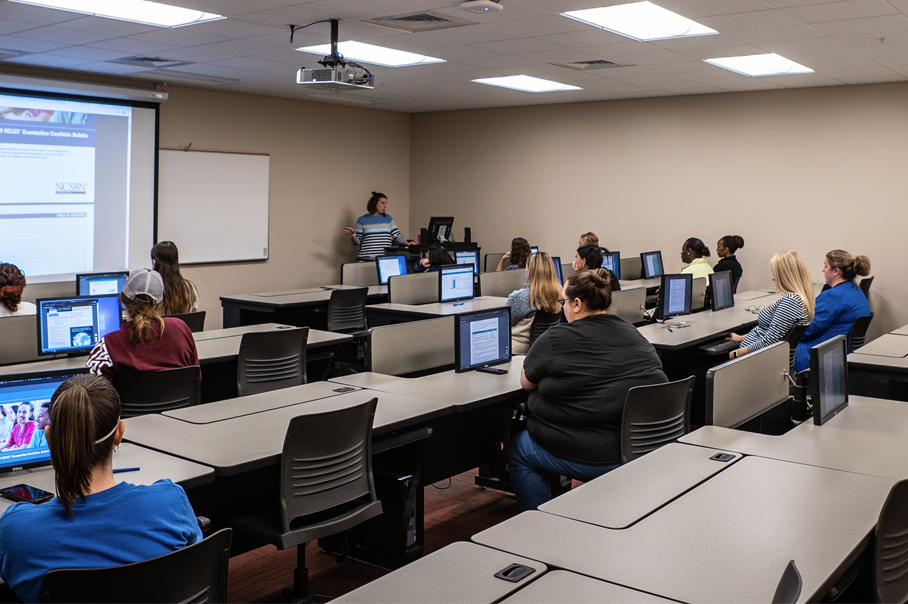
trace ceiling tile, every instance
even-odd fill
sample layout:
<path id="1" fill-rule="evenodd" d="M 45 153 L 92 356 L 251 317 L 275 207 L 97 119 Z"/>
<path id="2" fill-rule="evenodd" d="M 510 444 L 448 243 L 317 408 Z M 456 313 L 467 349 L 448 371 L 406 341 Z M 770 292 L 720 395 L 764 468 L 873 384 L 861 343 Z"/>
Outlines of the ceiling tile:
<path id="1" fill-rule="evenodd" d="M 38 27 L 36 24 L 16 21 L 4 19 L 0 19 L 0 35 L 4 35 L 18 32 L 31 29 Z"/>
<path id="2" fill-rule="evenodd" d="M 210 62 L 211 65 L 259 72 L 260 73 L 269 73 L 276 76 L 283 74 L 291 78 L 295 77 L 296 70 L 284 63 L 256 58 L 250 57 L 236 57 L 226 60 Z"/>
<path id="3" fill-rule="evenodd" d="M 853 85 L 870 84 L 897 81 L 908 79 L 903 75 L 896 79 L 893 79 L 887 76 L 875 75 L 868 76 L 843 76 L 835 78 L 845 84 Z"/>
<path id="4" fill-rule="evenodd" d="M 57 26 L 46 26 L 40 28 L 19 32 L 16 37 L 53 42 L 68 45 L 74 45 L 85 44 L 111 38 L 116 36 L 64 28 Z"/>
<path id="5" fill-rule="evenodd" d="M 31 54 L 6 60 L 5 62 L 10 63 L 32 65 L 46 67 L 52 67 L 65 68 L 90 62 L 80 58 L 71 58 L 41 54 Z"/>
<path id="6" fill-rule="evenodd" d="M 236 17 L 235 20 L 275 27 L 283 27 L 290 24 L 299 25 L 303 25 L 326 18 L 324 14 L 306 9 L 305 6 L 284 6 L 262 11 L 245 13 Z"/>
<path id="7" fill-rule="evenodd" d="M 808 25 L 802 24 L 798 25 L 738 31 L 730 36 L 743 42 L 755 45 L 760 45 L 765 43 L 781 41 L 796 40 L 825 37 L 825 34 Z"/>
<path id="8" fill-rule="evenodd" d="M 549 16 L 513 20 L 499 24 L 500 28 L 530 36 L 544 35 L 580 31 L 588 31 L 590 26 L 581 22 L 558 15 L 549 15 Z"/>
<path id="9" fill-rule="evenodd" d="M 209 34 L 236 39 L 271 34 L 285 33 L 289 40 L 289 28 L 285 30 L 277 27 L 244 21 L 236 19 L 223 19 L 187 26 L 179 29 L 190 34 L 200 33 L 205 34 Z"/>
<path id="10" fill-rule="evenodd" d="M 521 38 L 522 36 L 518 33 L 487 25 L 475 25 L 439 30 L 432 32 L 437 38 L 449 41 L 449 44 L 478 44 L 482 43 Z"/>
<path id="11" fill-rule="evenodd" d="M 266 54 L 274 52 L 274 47 L 246 40 L 229 40 L 215 43 L 192 47 L 192 50 L 197 50 L 217 53 L 228 56 L 253 56 Z"/>
<path id="12" fill-rule="evenodd" d="M 588 46 L 599 46 L 609 44 L 626 43 L 631 39 L 623 36 L 597 28 L 587 27 L 585 31 L 539 36 L 535 36 L 539 39 L 560 45 L 565 47 L 576 48 Z"/>
<path id="13" fill-rule="evenodd" d="M 184 31 L 181 27 L 173 29 L 161 29 L 151 32 L 134 36 L 137 39 L 157 43 L 181 47 L 188 47 L 219 42 L 230 39 L 229 38 L 196 32 L 192 33 Z"/>
<path id="14" fill-rule="evenodd" d="M 41 25 L 50 25 L 81 18 L 83 15 L 71 12 L 44 8 L 5 1 L 7 2 L 0 2 L 0 20 L 4 20 L 8 19 Z"/>
<path id="15" fill-rule="evenodd" d="M 194 63 L 213 62 L 232 58 L 233 55 L 214 51 L 201 47 L 193 47 L 189 48 L 174 48 L 162 54 L 163 58 L 181 61 L 186 61 Z"/>
<path id="16" fill-rule="evenodd" d="M 80 71 L 84 71 L 96 73 L 102 73 L 116 75 L 125 75 L 146 69 L 142 67 L 106 62 L 93 62 L 80 65 L 73 67 Z"/>
<path id="17" fill-rule="evenodd" d="M 701 17 L 774 9 L 773 5 L 763 0 L 664 0 L 657 2 L 660 6 L 690 19 L 697 19 Z"/>
<path id="18" fill-rule="evenodd" d="M 774 28 L 799 25 L 799 21 L 782 10 L 772 9 L 707 17 L 701 18 L 699 22 L 705 25 L 725 34 L 749 30 L 767 28 Z"/>
<path id="19" fill-rule="evenodd" d="M 875 17 L 816 23 L 815 28 L 829 35 L 835 36 L 844 34 L 881 33 L 908 29 L 908 18 L 902 15 Z"/>
<path id="20" fill-rule="evenodd" d="M 366 1 L 360 0 L 320 0 L 303 4 L 303 8 L 324 14 L 329 17 L 343 19 L 358 20 L 409 13 L 414 12 L 413 7 L 402 2 L 397 2 L 390 0 L 370 0 Z"/>
<path id="21" fill-rule="evenodd" d="M 839 2 L 828 2 L 797 7 L 790 7 L 784 10 L 789 14 L 805 23 L 814 23 L 891 15 L 900 13 L 885 0 L 848 0 Z"/>
<path id="22" fill-rule="evenodd" d="M 507 54 L 514 54 L 540 52 L 546 51 L 563 49 L 564 47 L 554 44 L 533 38 L 519 38 L 521 39 L 507 40 L 476 44 L 471 46 L 494 53 Z"/>
<path id="23" fill-rule="evenodd" d="M 83 46 L 73 46 L 48 52 L 45 54 L 71 58 L 79 58 L 86 62 L 90 61 L 95 62 L 121 58 L 125 55 L 119 52 Z"/>
<path id="24" fill-rule="evenodd" d="M 679 52 L 685 52 L 698 49 L 717 49 L 725 47 L 739 47 L 743 44 L 737 40 L 731 37 L 720 34 L 716 35 L 700 36 L 693 37 L 662 40 L 655 41 L 650 44 Z"/>
<path id="25" fill-rule="evenodd" d="M 517 0 L 505 0 L 499 3 L 504 7 L 502 11 L 485 14 L 479 14 L 471 13 L 460 8 L 458 2 L 450 2 L 447 7 L 437 8 L 436 12 L 456 17 L 468 19 L 484 24 L 499 24 L 508 21 L 552 15 L 552 10 Z"/>
<path id="26" fill-rule="evenodd" d="M 176 47 L 170 45 L 153 43 L 133 38 L 116 38 L 109 40 L 104 40 L 86 45 L 88 47 L 117 51 L 125 56 L 131 55 L 152 54 L 165 52 Z"/>
<path id="27" fill-rule="evenodd" d="M 79 18 L 59 24 L 61 28 L 77 30 L 100 34 L 104 34 L 109 38 L 134 35 L 159 30 L 160 28 L 148 25 L 145 25 L 112 19 L 90 16 L 83 16 Z"/>
<path id="28" fill-rule="evenodd" d="M 296 3 L 291 1 L 273 0 L 168 0 L 168 3 L 175 4 L 186 7 L 222 15 L 228 17 L 243 15 L 250 12 L 258 12 L 274 8 L 277 8 Z"/>
<path id="29" fill-rule="evenodd" d="M 22 38 L 14 36 L 0 36 L 0 48 L 5 49 L 36 53 L 63 48 L 69 46 L 69 44 Z"/>

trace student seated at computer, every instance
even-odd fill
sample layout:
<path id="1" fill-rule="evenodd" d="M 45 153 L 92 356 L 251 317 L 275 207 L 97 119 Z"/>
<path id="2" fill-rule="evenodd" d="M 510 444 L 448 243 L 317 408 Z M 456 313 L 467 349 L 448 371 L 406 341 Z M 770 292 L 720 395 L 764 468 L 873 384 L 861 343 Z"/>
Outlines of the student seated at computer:
<path id="1" fill-rule="evenodd" d="M 853 256 L 846 251 L 837 249 L 829 252 L 825 257 L 822 271 L 826 284 L 832 288 L 822 292 L 816 299 L 816 308 L 813 320 L 797 347 L 795 358 L 795 371 L 802 371 L 809 368 L 810 348 L 838 335 L 848 335 L 857 317 L 872 314 L 866 297 L 854 281 L 857 276 L 866 276 L 870 274 L 871 265 L 868 256 Z"/>
<path id="2" fill-rule="evenodd" d="M 733 283 L 737 283 L 743 274 L 743 269 L 735 255 L 737 250 L 744 247 L 744 239 L 738 235 L 728 235 L 719 239 L 716 246 L 716 253 L 720 259 L 713 268 L 713 272 L 718 272 L 727 271 L 731 272 Z"/>
<path id="3" fill-rule="evenodd" d="M 434 244 L 430 246 L 427 258 L 422 259 L 416 266 L 415 273 L 430 272 L 436 272 L 440 271 L 441 266 L 452 265 L 457 263 L 450 253 L 441 246 L 442 245 Z"/>
<path id="4" fill-rule="evenodd" d="M 628 390 L 635 386 L 665 383 L 667 379 L 655 349 L 631 324 L 614 315 L 606 314 L 611 302 L 608 274 L 603 268 L 575 273 L 566 280 L 560 300 L 568 323 L 556 326 L 545 332 L 527 353 L 521 374 L 521 385 L 529 392 L 527 429 L 511 440 L 508 468 L 520 510 L 533 510 L 551 498 L 549 478 L 559 474 L 586 481 L 606 473 L 620 464 L 621 419 Z"/>
<path id="5" fill-rule="evenodd" d="M 561 288 L 556 275 L 552 258 L 546 252 L 539 252 L 530 256 L 526 267 L 527 282 L 526 286 L 513 292 L 508 296 L 506 305 L 510 307 L 511 343 L 512 355 L 525 355 L 529 347 L 530 329 L 537 310 L 553 314 L 561 312 L 559 301 L 561 294 Z"/>
<path id="6" fill-rule="evenodd" d="M 124 286 L 120 297 L 127 310 L 127 320 L 119 330 L 109 333 L 101 339 L 91 352 L 87 364 L 91 373 L 105 377 L 112 382 L 121 373 L 140 372 L 199 365 L 198 355 L 192 333 L 181 319 L 161 316 L 157 309 L 163 298 L 163 281 L 157 272 L 146 269 L 136 269 L 131 273 Z"/>
<path id="7" fill-rule="evenodd" d="M 588 232 L 581 235 L 577 246 L 581 246 L 585 244 L 591 244 L 599 247 L 599 238 L 594 232 Z"/>
<path id="8" fill-rule="evenodd" d="M 89 374 L 69 379 L 60 386 L 52 397 L 53 421 L 46 429 L 52 465 L 56 475 L 57 497 L 45 504 L 18 503 L 9 507 L 0 518 L 0 575 L 24 602 L 38 602 L 44 573 L 61 568 L 99 568 L 134 563 L 163 555 L 197 542 L 202 538 L 195 515 L 182 487 L 166 479 L 144 486 L 115 482 L 113 471 L 113 452 L 123 439 L 125 424 L 120 419 L 121 405 L 117 391 L 105 380 Z"/>
<path id="9" fill-rule="evenodd" d="M 784 296 L 758 313 L 758 325 L 745 335 L 731 334 L 728 339 L 741 343 L 738 348 L 729 352 L 729 358 L 734 359 L 784 340 L 795 325 L 808 325 L 814 317 L 814 307 L 813 288 L 808 268 L 799 254 L 790 250 L 776 253 L 770 261 L 770 270 L 778 292 Z"/>
<path id="10" fill-rule="evenodd" d="M 709 275 L 713 274 L 713 270 L 708 263 L 706 259 L 710 256 L 710 251 L 700 239 L 696 238 L 689 238 L 683 243 L 681 251 L 681 260 L 688 265 L 680 271 L 681 273 L 688 274 L 692 274 L 694 279 L 699 278 L 706 278 L 708 285 L 709 281 Z"/>
<path id="11" fill-rule="evenodd" d="M 163 241 L 156 244 L 152 249 L 151 255 L 152 261 L 152 268 L 161 275 L 164 283 L 164 296 L 160 311 L 164 315 L 172 315 L 189 313 L 198 311 L 198 291 L 194 283 L 182 277 L 179 264 L 179 253 L 176 245 L 169 241 Z"/>
<path id="12" fill-rule="evenodd" d="M 355 227 L 343 227 L 342 232 L 351 236 L 352 244 L 359 247 L 357 261 L 367 261 L 374 260 L 376 256 L 385 255 L 385 248 L 394 245 L 410 245 L 414 242 L 404 238 L 392 217 L 386 213 L 388 200 L 385 194 L 373 191 L 371 196 L 367 203 L 367 214 L 358 218 Z"/>
<path id="13" fill-rule="evenodd" d="M 503 255 L 495 271 L 526 269 L 526 263 L 531 254 L 529 245 L 526 239 L 518 237 L 512 240 L 511 246 L 510 250 Z"/>
<path id="14" fill-rule="evenodd" d="M 602 248 L 595 244 L 584 244 L 577 248 L 574 261 L 571 266 L 575 272 L 587 270 L 598 269 L 602 267 L 603 259 L 604 255 L 611 253 L 606 249 Z M 621 291 L 620 283 L 616 275 L 610 269 L 602 269 L 608 272 L 610 283 L 610 291 Z"/>
<path id="15" fill-rule="evenodd" d="M 26 284 L 25 276 L 18 267 L 12 264 L 2 263 L 0 267 L 0 318 L 9 316 L 32 315 L 36 314 L 36 306 L 28 302 L 22 302 L 21 298 Z"/>

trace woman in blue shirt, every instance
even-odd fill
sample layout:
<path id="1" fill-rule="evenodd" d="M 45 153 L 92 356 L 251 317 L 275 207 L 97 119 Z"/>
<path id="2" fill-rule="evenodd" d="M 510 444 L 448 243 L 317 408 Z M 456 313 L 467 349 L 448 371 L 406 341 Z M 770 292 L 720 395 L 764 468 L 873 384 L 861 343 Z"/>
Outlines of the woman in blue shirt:
<path id="1" fill-rule="evenodd" d="M 373 192 L 367 204 L 367 214 L 360 217 L 357 221 L 355 227 L 343 227 L 342 232 L 351 236 L 351 240 L 354 245 L 359 246 L 358 261 L 374 260 L 376 256 L 385 255 L 385 247 L 390 247 L 395 244 L 403 246 L 413 244 L 413 242 L 404 238 L 393 219 L 386 211 L 388 200 L 385 194 L 377 192 Z"/>
<path id="2" fill-rule="evenodd" d="M 843 250 L 832 250 L 825 256 L 823 271 L 824 279 L 831 289 L 820 293 L 816 300 L 814 317 L 797 348 L 795 356 L 795 371 L 802 371 L 809 368 L 810 348 L 839 335 L 847 335 L 857 318 L 871 313 L 867 299 L 855 282 L 856 276 L 869 276 L 871 267 L 869 258 L 863 255 L 855 257 Z"/>

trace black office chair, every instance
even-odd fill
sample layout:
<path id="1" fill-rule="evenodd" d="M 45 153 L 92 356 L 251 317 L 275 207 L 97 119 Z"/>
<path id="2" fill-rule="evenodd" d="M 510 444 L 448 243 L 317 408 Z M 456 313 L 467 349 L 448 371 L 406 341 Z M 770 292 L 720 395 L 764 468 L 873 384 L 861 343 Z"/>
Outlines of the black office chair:
<path id="1" fill-rule="evenodd" d="M 736 293 L 737 291 L 738 284 L 741 278 L 740 276 L 738 277 L 733 279 L 732 287 L 733 293 Z"/>
<path id="2" fill-rule="evenodd" d="M 237 385 L 239 396 L 254 394 L 300 385 L 306 383 L 306 355 L 309 327 L 276 330 L 267 332 L 246 333 L 242 337 L 238 357 Z"/>
<path id="3" fill-rule="evenodd" d="M 168 315 L 168 316 L 182 320 L 189 328 L 192 333 L 203 332 L 206 314 L 206 311 L 199 311 L 195 312 L 182 314 Z"/>
<path id="4" fill-rule="evenodd" d="M 864 293 L 865 297 L 869 299 L 869 294 L 870 288 L 875 277 L 871 276 L 872 277 L 867 277 L 862 279 L 859 284 L 860 289 Z"/>
<path id="5" fill-rule="evenodd" d="M 870 324 L 875 314 L 871 313 L 869 315 L 858 317 L 855 321 L 850 330 L 847 337 L 848 345 L 848 353 L 852 353 L 865 344 L 866 336 Z"/>
<path id="6" fill-rule="evenodd" d="M 122 407 L 121 417 L 124 419 L 141 415 L 164 412 L 200 404 L 200 366 L 183 367 L 145 372 L 133 372 L 118 375 L 113 384 L 120 396 Z"/>
<path id="7" fill-rule="evenodd" d="M 541 311 L 537 311 L 534 317 L 530 328 L 529 345 L 531 347 L 539 337 L 550 328 L 561 323 L 564 316 L 562 312 L 550 313 Z"/>
<path id="8" fill-rule="evenodd" d="M 695 378 L 693 375 L 685 379 L 670 383 L 634 387 L 628 390 L 622 418 L 621 445 L 621 463 L 627 463 L 679 438 L 690 431 L 690 407 Z"/>
<path id="9" fill-rule="evenodd" d="M 376 495 L 372 471 L 372 430 L 377 398 L 351 407 L 295 417 L 290 421 L 284 443 L 281 461 L 280 501 L 271 510 L 234 517 L 230 523 L 236 530 L 272 543 L 280 550 L 296 547 L 298 564 L 294 574 L 294 598 L 308 598 L 308 572 L 305 559 L 305 546 L 310 541 L 345 531 L 382 513 L 382 505 Z"/>
<path id="10" fill-rule="evenodd" d="M 41 589 L 41 602 L 94 603 L 132 602 L 137 603 L 174 602 L 227 602 L 227 584 L 229 556 L 232 530 L 228 528 L 217 532 L 197 543 L 153 559 L 126 565 L 97 569 L 61 569 L 45 573 Z"/>
<path id="11" fill-rule="evenodd" d="M 790 560 L 783 573 L 772 600 L 772 604 L 794 604 L 800 595 L 802 588 L 802 579 L 794 560 Z"/>
<path id="12" fill-rule="evenodd" d="M 367 298 L 368 288 L 332 290 L 328 305 L 327 318 L 328 330 L 334 332 L 345 332 L 361 330 L 365 330 L 367 326 L 366 322 L 365 309 Z"/>
<path id="13" fill-rule="evenodd" d="M 790 347 L 789 366 L 789 372 L 793 371 L 796 348 L 810 324 L 806 325 L 794 325 L 791 329 L 786 337 L 786 340 Z"/>
<path id="14" fill-rule="evenodd" d="M 906 538 L 908 538 L 908 480 L 901 480 L 893 485 L 881 510 L 875 532 L 875 538 L 873 546 L 872 573 L 872 594 L 875 602 L 905 602 L 908 597 L 908 556 L 906 556 Z"/>

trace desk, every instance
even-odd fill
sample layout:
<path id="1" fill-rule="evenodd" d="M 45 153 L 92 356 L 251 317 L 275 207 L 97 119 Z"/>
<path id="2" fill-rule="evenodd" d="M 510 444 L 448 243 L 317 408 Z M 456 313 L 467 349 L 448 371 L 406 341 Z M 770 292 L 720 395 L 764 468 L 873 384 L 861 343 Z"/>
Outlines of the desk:
<path id="1" fill-rule="evenodd" d="M 570 602 L 574 604 L 628 604 L 667 603 L 671 601 L 650 594 L 562 570 L 548 572 L 539 578 L 502 601 L 502 604 L 536 604 L 544 602 Z"/>
<path id="2" fill-rule="evenodd" d="M 891 334 L 900 335 L 904 335 L 908 336 L 908 324 L 890 332 Z"/>
<path id="3" fill-rule="evenodd" d="M 908 337 L 894 333 L 883 335 L 848 355 L 849 393 L 851 394 L 902 401 L 908 401 Z"/>
<path id="4" fill-rule="evenodd" d="M 655 278 L 630 280 L 619 280 L 621 291 L 645 288 L 646 289 L 658 288 L 661 284 L 661 277 L 653 277 Z"/>
<path id="5" fill-rule="evenodd" d="M 707 311 L 668 320 L 666 323 L 654 323 L 640 327 L 639 331 L 658 350 L 677 350 L 692 347 L 715 339 L 724 334 L 752 327 L 757 321 L 757 315 L 745 309 L 746 305 L 738 303 L 733 307 L 718 311 Z M 768 305 L 780 297 L 767 294 L 766 298 L 760 298 L 762 305 Z M 690 327 L 668 329 L 667 325 L 681 322 L 688 323 Z"/>
<path id="6" fill-rule="evenodd" d="M 432 303 L 419 305 L 391 304 L 393 303 L 372 304 L 366 307 L 366 313 L 370 327 L 436 318 L 444 316 L 453 316 L 474 311 L 495 309 L 505 307 L 507 298 L 486 296 L 458 302 Z"/>
<path id="7" fill-rule="evenodd" d="M 783 571 L 791 558 L 795 560 L 804 581 L 799 601 L 813 601 L 824 595 L 869 541 L 883 503 L 894 480 L 756 457 L 746 457 L 626 530 L 612 530 L 542 512 L 526 512 L 474 536 L 472 541 L 560 568 L 683 602 L 770 602 Z"/>
<path id="8" fill-rule="evenodd" d="M 326 315 L 328 302 L 334 289 L 353 289 L 357 286 L 330 285 L 317 288 L 308 288 L 275 292 L 223 296 L 220 298 L 223 310 L 223 326 L 227 328 L 271 322 L 300 326 L 307 326 L 325 329 L 327 325 Z M 387 285 L 368 286 L 368 298 L 373 302 L 381 302 L 388 294 Z"/>
<path id="9" fill-rule="evenodd" d="M 214 470 L 208 467 L 180 459 L 139 446 L 124 442 L 114 454 L 114 467 L 141 467 L 137 472 L 120 473 L 113 475 L 118 482 L 127 482 L 135 484 L 149 485 L 160 479 L 168 478 L 188 490 L 194 487 L 214 481 Z M 54 471 L 49 466 L 3 475 L 0 479 L 0 489 L 22 483 L 55 493 Z M 0 497 L 0 514 L 14 502 Z"/>

